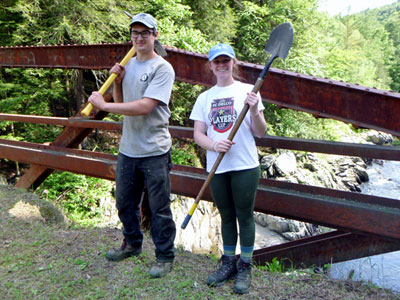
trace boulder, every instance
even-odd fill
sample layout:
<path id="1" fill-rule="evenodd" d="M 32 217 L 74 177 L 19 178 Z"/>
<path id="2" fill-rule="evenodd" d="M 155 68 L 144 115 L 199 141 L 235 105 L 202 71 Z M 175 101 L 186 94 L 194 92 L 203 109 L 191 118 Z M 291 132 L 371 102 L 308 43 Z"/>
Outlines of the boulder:
<path id="1" fill-rule="evenodd" d="M 393 141 L 393 136 L 389 134 L 383 132 L 379 132 L 374 130 L 371 130 L 367 132 L 367 140 L 377 145 L 391 144 Z"/>
<path id="2" fill-rule="evenodd" d="M 275 168 L 280 176 L 286 176 L 291 174 L 295 172 L 297 167 L 296 162 L 296 158 L 293 152 L 288 151 L 283 153 L 278 156 L 274 164 Z"/>

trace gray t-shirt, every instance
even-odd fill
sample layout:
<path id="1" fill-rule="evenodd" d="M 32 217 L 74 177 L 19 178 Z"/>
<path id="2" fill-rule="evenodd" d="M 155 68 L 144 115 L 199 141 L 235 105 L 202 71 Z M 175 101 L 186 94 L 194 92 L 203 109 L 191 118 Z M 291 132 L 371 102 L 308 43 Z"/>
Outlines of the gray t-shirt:
<path id="1" fill-rule="evenodd" d="M 149 115 L 143 116 L 124 116 L 122 136 L 120 144 L 119 151 L 123 154 L 130 157 L 144 157 L 160 155 L 166 153 L 170 148 L 172 143 L 168 127 L 170 112 L 168 105 L 175 77 L 174 71 L 171 65 L 161 57 L 157 57 L 146 61 L 138 61 L 135 56 L 126 64 L 126 72 L 122 84 L 124 102 L 135 101 L 146 97 L 159 100 L 159 104 L 156 107 Z"/>

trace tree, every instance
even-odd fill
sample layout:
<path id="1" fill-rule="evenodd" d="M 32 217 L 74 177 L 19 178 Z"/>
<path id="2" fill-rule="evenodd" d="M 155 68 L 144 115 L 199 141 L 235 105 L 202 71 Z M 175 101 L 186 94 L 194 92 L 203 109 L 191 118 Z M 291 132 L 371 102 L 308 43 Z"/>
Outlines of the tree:
<path id="1" fill-rule="evenodd" d="M 385 15 L 372 11 L 367 15 L 332 18 L 317 11 L 318 0 L 266 0 L 262 1 L 218 0 L 193 1 L 189 0 L 138 0 L 134 2 L 129 0 L 34 0 L 30 1 L 14 0 L 6 0 L 7 5 L 0 4 L 0 21 L 7 26 L 1 28 L 0 32 L 12 45 L 32 45 L 82 43 L 129 42 L 128 26 L 130 19 L 123 13 L 124 9 L 132 14 L 144 11 L 151 13 L 157 18 L 160 30 L 160 41 L 167 45 L 196 52 L 207 53 L 210 47 L 219 42 L 228 42 L 232 44 L 239 59 L 250 62 L 264 64 L 269 56 L 263 50 L 273 28 L 284 22 L 291 22 L 295 31 L 294 42 L 286 60 L 277 59 L 274 63 L 274 67 L 317 76 L 343 80 L 355 83 L 386 88 L 393 79 L 393 87 L 400 86 L 399 54 L 391 46 L 391 39 L 398 50 L 399 36 L 396 25 L 399 19 L 398 14 L 393 16 L 393 21 L 388 22 L 392 15 L 388 7 L 384 11 Z M 96 71 L 94 77 L 91 71 L 57 71 L 47 70 L 6 72 L 3 68 L 0 72 L 0 81 L 3 106 L 17 113 L 38 112 L 50 114 L 60 114 L 68 116 L 74 113 L 86 99 L 91 90 L 84 90 L 82 82 L 99 78 L 103 80 L 109 73 Z M 199 88 L 177 83 L 173 93 L 173 115 L 172 122 L 183 123 L 195 100 Z M 49 79 L 47 95 L 36 92 L 21 94 L 21 91 L 36 91 L 36 78 Z M 47 108 L 46 112 L 42 111 L 34 97 L 40 94 L 43 102 L 39 105 Z M 12 100 L 20 99 L 26 105 L 5 105 Z M 56 87 L 49 88 L 51 81 L 57 82 Z"/>
<path id="2" fill-rule="evenodd" d="M 193 27 L 198 28 L 205 36 L 209 37 L 210 40 L 229 43 L 236 35 L 236 22 L 237 18 L 231 5 L 231 1 L 221 0 L 212 0 L 194 1 L 186 0 L 185 2 L 191 9 L 193 13 L 192 17 Z"/>
<path id="3" fill-rule="evenodd" d="M 16 5 L 17 0 L 3 0 L 0 4 L 0 46 L 12 45 L 12 35 L 20 19 L 18 14 L 14 12 L 10 9 Z"/>
<path id="4" fill-rule="evenodd" d="M 400 25 L 400 3 L 398 2 L 385 9 L 383 9 L 378 16 L 378 18 L 384 25 L 386 30 L 389 34 L 390 38 L 393 43 L 394 53 L 387 59 L 389 67 L 389 72 L 392 82 L 389 87 L 396 92 L 400 92 L 400 33 L 398 29 Z"/>

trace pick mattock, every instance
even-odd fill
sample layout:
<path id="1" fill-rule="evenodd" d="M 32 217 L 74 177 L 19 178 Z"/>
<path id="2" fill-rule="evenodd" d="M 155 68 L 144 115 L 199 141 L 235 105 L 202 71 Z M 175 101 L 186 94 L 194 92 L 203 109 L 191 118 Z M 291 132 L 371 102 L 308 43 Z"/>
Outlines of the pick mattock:
<path id="1" fill-rule="evenodd" d="M 286 58 L 293 41 L 293 29 L 291 23 L 283 23 L 274 28 L 267 43 L 264 51 L 270 53 L 271 56 L 258 78 L 252 90 L 253 93 L 258 93 L 263 83 L 267 73 L 271 65 L 275 58 L 280 57 L 284 60 Z M 182 229 L 185 229 L 191 218 L 212 178 L 214 175 L 225 153 L 221 152 L 218 156 L 200 191 L 181 226 Z M 244 118 L 249 109 L 249 105 L 245 104 L 230 133 L 228 139 L 232 141 Z"/>
<path id="2" fill-rule="evenodd" d="M 101 87 L 99 90 L 100 94 L 103 95 L 114 81 L 118 75 L 114 73 L 111 73 L 111 74 Z M 134 46 L 132 46 L 132 47 L 122 60 L 119 65 L 125 66 L 130 59 L 135 55 L 136 51 Z M 160 43 L 157 38 L 157 40 L 155 40 L 154 48 L 157 53 L 158 54 L 163 57 L 167 56 L 167 53 Z M 93 109 L 93 105 L 90 103 L 88 103 L 85 108 L 81 111 L 81 115 L 85 117 L 88 117 Z M 125 11 L 123 12 L 129 17 L 133 18 L 133 16 L 127 12 Z"/>

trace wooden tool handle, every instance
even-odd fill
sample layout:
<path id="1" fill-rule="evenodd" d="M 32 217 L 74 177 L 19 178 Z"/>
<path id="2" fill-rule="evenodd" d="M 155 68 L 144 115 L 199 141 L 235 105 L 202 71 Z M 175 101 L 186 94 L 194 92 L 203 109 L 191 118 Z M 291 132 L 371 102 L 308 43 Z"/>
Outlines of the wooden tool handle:
<path id="1" fill-rule="evenodd" d="M 111 73 L 111 74 L 106 81 L 101 87 L 99 90 L 100 94 L 103 95 L 114 81 L 118 75 L 114 73 Z M 130 59 L 135 55 L 136 51 L 134 47 L 132 47 L 128 53 L 125 56 L 120 63 L 120 65 L 125 66 Z M 94 106 L 90 103 L 88 103 L 85 108 L 81 111 L 81 115 L 87 117 L 89 116 Z"/>

